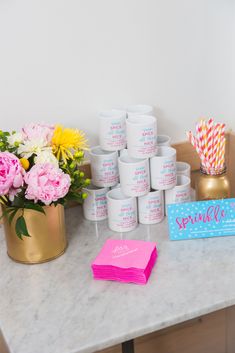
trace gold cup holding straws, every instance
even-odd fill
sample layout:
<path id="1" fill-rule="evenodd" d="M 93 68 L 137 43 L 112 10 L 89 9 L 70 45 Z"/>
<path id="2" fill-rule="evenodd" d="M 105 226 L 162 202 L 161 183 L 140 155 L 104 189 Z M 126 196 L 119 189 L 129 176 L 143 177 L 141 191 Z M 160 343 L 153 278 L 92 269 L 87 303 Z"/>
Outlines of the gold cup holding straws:
<path id="1" fill-rule="evenodd" d="M 229 180 L 226 173 L 225 156 L 225 148 L 226 144 L 225 135 L 225 124 L 221 123 L 215 123 L 212 117 L 208 121 L 202 120 L 196 125 L 196 135 L 194 136 L 191 131 L 187 133 L 189 140 L 199 155 L 201 162 L 200 174 L 195 181 L 196 199 L 201 200 L 222 199 L 230 197 L 230 187 Z"/>

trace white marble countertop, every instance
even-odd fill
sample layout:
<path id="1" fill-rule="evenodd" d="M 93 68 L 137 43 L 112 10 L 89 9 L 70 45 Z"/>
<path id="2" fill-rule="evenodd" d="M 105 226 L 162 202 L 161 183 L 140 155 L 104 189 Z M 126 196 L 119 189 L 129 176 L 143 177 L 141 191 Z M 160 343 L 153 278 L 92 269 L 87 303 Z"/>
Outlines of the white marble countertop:
<path id="1" fill-rule="evenodd" d="M 158 225 L 146 226 L 140 225 L 135 231 L 122 235 L 128 239 L 139 239 L 157 241 L 160 256 L 147 285 L 122 284 L 117 282 L 96 281 L 92 279 L 90 264 L 108 237 L 121 238 L 120 234 L 109 231 L 106 221 L 95 223 L 83 220 L 80 207 L 67 210 L 66 217 L 69 241 L 69 246 L 65 254 L 52 262 L 39 265 L 23 265 L 15 263 L 7 257 L 2 227 L 0 232 L 0 327 L 11 353 L 69 353 L 92 352 L 153 331 L 235 304 L 235 237 L 216 238 L 173 242 L 168 240 L 166 220 Z"/>

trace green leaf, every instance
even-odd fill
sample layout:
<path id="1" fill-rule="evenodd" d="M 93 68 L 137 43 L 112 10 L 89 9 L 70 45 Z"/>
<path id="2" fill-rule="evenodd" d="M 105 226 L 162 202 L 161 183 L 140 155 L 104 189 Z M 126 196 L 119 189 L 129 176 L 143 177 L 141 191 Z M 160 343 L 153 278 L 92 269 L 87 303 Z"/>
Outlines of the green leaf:
<path id="1" fill-rule="evenodd" d="M 25 220 L 23 216 L 21 216 L 17 219 L 16 223 L 15 228 L 17 236 L 22 240 L 22 236 L 25 236 L 30 237 L 29 233 L 28 232 Z"/>
<path id="2" fill-rule="evenodd" d="M 3 217 L 8 215 L 8 211 L 7 210 L 3 210 L 2 208 L 2 216 L 1 214 L 0 220 L 3 218 L 5 218 Z"/>
<path id="3" fill-rule="evenodd" d="M 16 209 L 12 210 L 10 215 L 8 215 L 8 220 L 10 225 L 12 223 L 13 219 L 15 216 L 18 210 L 19 209 Z"/>
<path id="4" fill-rule="evenodd" d="M 26 203 L 24 205 L 25 210 L 26 209 L 31 209 L 42 213 L 45 214 L 45 212 L 42 206 L 38 204 Z"/>
<path id="5" fill-rule="evenodd" d="M 52 206 L 53 204 L 56 208 L 57 205 L 64 205 L 65 203 L 65 199 L 61 198 L 63 199 L 59 199 L 51 204 Z"/>
<path id="6" fill-rule="evenodd" d="M 8 215 L 16 209 L 12 207 L 2 207 L 2 214 L 0 218 L 0 221 L 5 215 L 8 219 Z"/>
<path id="7" fill-rule="evenodd" d="M 70 193 L 66 195 L 66 199 L 72 201 L 76 201 L 81 199 L 82 198 L 78 195 L 74 193 Z"/>

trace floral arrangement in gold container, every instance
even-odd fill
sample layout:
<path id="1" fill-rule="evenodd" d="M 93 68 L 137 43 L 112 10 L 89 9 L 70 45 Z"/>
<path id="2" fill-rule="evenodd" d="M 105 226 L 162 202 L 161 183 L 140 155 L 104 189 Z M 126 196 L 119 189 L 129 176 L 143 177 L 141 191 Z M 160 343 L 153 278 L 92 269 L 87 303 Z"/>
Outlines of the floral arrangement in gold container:
<path id="1" fill-rule="evenodd" d="M 84 152 L 88 147 L 87 141 L 83 132 L 76 129 L 65 128 L 59 125 L 36 124 L 32 123 L 25 126 L 18 132 L 6 132 L 0 131 L 0 202 L 2 206 L 2 216 L 4 219 L 5 233 L 14 232 L 19 241 L 34 237 L 34 231 L 31 225 L 33 217 L 37 214 L 41 216 L 39 223 L 37 222 L 37 229 L 40 222 L 46 222 L 47 214 L 50 207 L 55 209 L 57 214 L 60 219 L 57 223 L 61 221 L 61 207 L 68 201 L 72 200 L 81 203 L 87 195 L 81 190 L 90 183 L 90 180 L 85 178 L 84 173 L 79 170 L 84 157 Z M 54 228 L 49 225 L 48 232 L 51 233 Z M 50 216 L 55 224 L 54 215 Z M 22 244 L 18 244 L 22 249 Z"/>

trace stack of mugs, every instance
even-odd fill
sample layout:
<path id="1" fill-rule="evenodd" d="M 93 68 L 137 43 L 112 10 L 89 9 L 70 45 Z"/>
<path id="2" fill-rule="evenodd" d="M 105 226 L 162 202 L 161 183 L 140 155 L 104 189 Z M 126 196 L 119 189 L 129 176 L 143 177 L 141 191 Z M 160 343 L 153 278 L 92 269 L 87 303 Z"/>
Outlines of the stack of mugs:
<path id="1" fill-rule="evenodd" d="M 88 196 L 83 205 L 85 219 L 96 221 L 108 218 L 109 227 L 115 231 L 124 232 L 133 230 L 139 222 L 145 224 L 154 224 L 162 221 L 166 211 L 164 204 L 190 201 L 190 166 L 181 162 L 176 162 L 176 150 L 170 146 L 170 137 L 163 135 L 157 135 L 157 121 L 153 114 L 152 106 L 142 105 L 128 107 L 127 111 L 113 110 L 100 113 L 99 118 L 99 139 L 100 145 L 92 148 L 90 153 L 92 184 L 85 190 Z"/>

